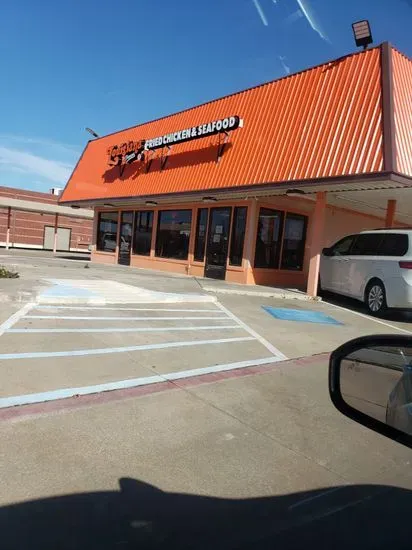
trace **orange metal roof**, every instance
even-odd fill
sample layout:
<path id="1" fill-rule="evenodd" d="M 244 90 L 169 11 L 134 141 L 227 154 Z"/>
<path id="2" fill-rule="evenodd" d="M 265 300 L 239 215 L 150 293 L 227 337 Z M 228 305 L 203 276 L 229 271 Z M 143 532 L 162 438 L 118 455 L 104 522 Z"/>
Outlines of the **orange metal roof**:
<path id="1" fill-rule="evenodd" d="M 412 177 L 412 61 L 396 50 L 392 49 L 393 77 L 393 89 L 394 111 L 395 133 L 396 157 L 396 170 L 400 173 Z"/>
<path id="2" fill-rule="evenodd" d="M 89 142 L 60 199 L 65 201 L 153 195 L 217 189 L 273 182 L 282 182 L 378 172 L 383 170 L 380 47 L 342 58 L 208 103 Z M 127 166 L 120 177 L 119 167 L 110 168 L 107 163 L 107 150 L 110 146 L 132 140 L 148 139 L 232 115 L 239 115 L 244 121 L 244 127 L 232 132 L 228 145 L 220 162 L 216 163 L 218 135 L 172 146 L 165 169 L 161 170 L 159 157 L 153 161 L 148 174 L 144 163 L 135 162 Z"/>

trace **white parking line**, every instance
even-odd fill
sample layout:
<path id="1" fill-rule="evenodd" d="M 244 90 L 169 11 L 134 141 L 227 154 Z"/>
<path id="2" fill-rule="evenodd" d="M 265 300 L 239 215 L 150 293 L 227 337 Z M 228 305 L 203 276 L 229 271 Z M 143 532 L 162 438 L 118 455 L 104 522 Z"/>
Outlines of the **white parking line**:
<path id="1" fill-rule="evenodd" d="M 11 316 L 4 322 L 0 326 L 0 336 L 6 332 L 14 325 L 20 320 L 34 307 L 35 303 L 28 303 L 15 313 Z"/>
<path id="2" fill-rule="evenodd" d="M 114 328 L 116 327 L 105 328 L 69 329 L 71 328 L 53 329 L 46 328 L 44 329 L 8 329 L 6 333 L 18 333 L 22 334 L 35 333 L 117 333 L 152 332 L 188 331 L 212 330 L 231 329 L 244 329 L 238 325 L 208 325 L 206 326 L 184 327 L 150 327 L 128 328 Z"/>
<path id="3" fill-rule="evenodd" d="M 275 356 L 282 360 L 286 360 L 287 358 L 284 354 L 259 334 L 240 319 L 224 306 L 218 302 L 216 304 L 227 316 L 233 320 L 246 331 L 253 336 L 253 338 L 257 340 L 265 347 Z"/>
<path id="4" fill-rule="evenodd" d="M 232 343 L 256 340 L 252 337 L 239 337 L 235 338 L 193 341 L 173 342 L 141 345 L 137 346 L 132 346 L 105 348 L 88 349 L 52 352 L 38 352 L 12 353 L 0 354 L 0 360 L 27 359 L 58 357 L 86 356 L 118 353 L 151 350 L 173 348 L 203 345 Z"/>
<path id="5" fill-rule="evenodd" d="M 152 316 L 142 317 L 134 317 L 122 316 L 118 317 L 114 316 L 112 317 L 90 316 L 71 316 L 39 315 L 25 315 L 24 319 L 43 319 L 66 320 L 89 320 L 108 321 L 112 320 L 129 321 L 165 320 L 203 320 L 201 319 L 210 320 L 227 320 L 222 315 L 216 316 L 187 316 L 175 317 L 171 316 L 163 317 Z"/>
<path id="6" fill-rule="evenodd" d="M 412 334 L 412 331 L 405 329 L 384 321 L 380 320 L 357 311 L 327 302 L 322 302 L 327 305 L 353 314 L 364 318 L 368 320 L 388 327 L 396 330 L 402 332 L 409 334 Z"/>
<path id="7" fill-rule="evenodd" d="M 89 310 L 112 311 L 148 311 L 153 312 L 157 311 L 166 312 L 183 312 L 200 313 L 204 312 L 221 314 L 222 313 L 218 308 L 210 309 L 189 309 L 167 308 L 133 308 L 115 307 L 93 306 L 84 307 L 80 306 L 65 306 L 43 305 L 39 305 L 35 306 L 35 310 L 48 310 L 59 309 L 70 310 L 85 311 Z"/>
<path id="8" fill-rule="evenodd" d="M 7 397 L 0 399 L 0 408 L 4 408 L 57 400 L 80 395 L 85 395 L 142 386 L 151 384 L 188 378 L 196 376 L 238 369 L 279 362 L 281 360 L 272 356 L 267 358 L 217 365 L 196 369 L 146 377 L 118 381 L 91 386 L 54 390 L 46 392 Z"/>

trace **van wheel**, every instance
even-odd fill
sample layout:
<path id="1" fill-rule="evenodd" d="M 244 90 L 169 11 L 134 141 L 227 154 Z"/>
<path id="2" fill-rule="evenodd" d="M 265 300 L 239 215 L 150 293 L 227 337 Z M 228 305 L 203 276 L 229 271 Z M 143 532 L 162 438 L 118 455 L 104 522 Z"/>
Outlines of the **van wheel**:
<path id="1" fill-rule="evenodd" d="M 370 314 L 375 316 L 383 314 L 387 310 L 386 295 L 385 288 L 382 282 L 377 279 L 373 279 L 368 285 L 366 289 L 365 296 L 365 303 Z"/>

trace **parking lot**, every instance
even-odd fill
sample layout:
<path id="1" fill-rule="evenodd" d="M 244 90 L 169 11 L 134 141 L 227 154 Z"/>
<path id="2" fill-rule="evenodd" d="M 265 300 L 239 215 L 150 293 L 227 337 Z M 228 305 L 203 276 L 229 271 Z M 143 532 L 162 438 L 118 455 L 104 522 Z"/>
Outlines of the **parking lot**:
<path id="1" fill-rule="evenodd" d="M 37 302 L 27 303 L 2 324 L 0 360 L 2 376 L 0 408 L 135 387 L 225 371 L 270 364 L 286 360 L 329 352 L 347 340 L 364 334 L 383 333 L 410 333 L 411 327 L 407 320 L 388 321 L 370 318 L 361 312 L 330 303 L 293 300 L 279 300 L 257 296 L 218 295 L 216 301 L 164 303 L 165 295 L 170 302 L 182 294 L 144 294 L 144 303 L 123 303 L 137 291 L 136 287 L 103 280 L 74 280 L 83 297 L 87 287 L 92 287 L 94 297 L 97 291 L 112 287 L 123 292 L 122 303 L 103 306 L 46 304 Z M 50 283 L 44 295 L 58 297 L 72 280 L 64 279 L 65 286 Z M 152 295 L 159 298 L 152 302 L 148 301 Z M 195 300 L 197 295 L 190 294 L 188 298 Z"/>
<path id="2" fill-rule="evenodd" d="M 196 304 L 147 304 L 131 307 L 106 307 L 41 305 L 25 306 L 18 314 L 16 323 L 5 331 L 1 338 L 2 396 L 0 403 L 2 407 L 29 402 L 26 394 L 40 394 L 30 400 L 49 400 L 68 396 L 153 383 L 159 381 L 239 367 L 273 362 L 285 359 L 284 355 L 263 339 L 222 305 L 212 303 Z"/>
<path id="3" fill-rule="evenodd" d="M 10 282 L 27 301 L 4 301 L 0 310 L 0 426 L 1 446 L 0 525 L 10 548 L 47 547 L 48 536 L 61 542 L 66 518 L 76 518 L 76 528 L 69 527 L 74 546 L 81 547 L 83 538 L 103 536 L 101 548 L 128 547 L 123 541 L 145 540 L 151 548 L 161 541 L 183 547 L 188 538 L 188 517 L 197 541 L 215 533 L 226 549 L 235 534 L 239 541 L 274 532 L 287 539 L 289 532 L 305 539 L 308 528 L 322 539 L 324 518 L 331 518 L 331 528 L 336 534 L 334 517 L 344 521 L 344 533 L 351 533 L 352 509 L 368 511 L 375 529 L 364 537 L 401 530 L 405 520 L 386 514 L 388 495 L 392 495 L 394 510 L 412 485 L 408 451 L 349 421 L 332 408 L 327 389 L 327 353 L 345 341 L 364 334 L 412 332 L 408 317 L 396 314 L 387 319 L 372 319 L 348 302 L 317 302 L 273 298 L 269 296 L 212 293 L 202 290 L 203 281 L 111 266 L 91 266 L 85 271 L 83 261 L 23 258 L 17 267 L 22 278 Z M 45 303 L 45 299 L 100 300 L 104 295 L 111 304 Z M 22 530 L 19 542 L 16 527 L 35 511 L 34 535 L 30 529 Z M 227 545 L 224 528 L 235 523 L 241 527 L 230 531 Z M 102 511 L 104 499 L 114 499 L 117 504 Z M 90 497 L 90 510 L 77 505 Z M 82 291 L 77 296 L 69 290 L 76 287 Z M 378 512 L 366 508 L 371 501 Z M 389 485 L 403 488 L 394 492 Z M 42 295 L 34 300 L 34 290 Z"/>

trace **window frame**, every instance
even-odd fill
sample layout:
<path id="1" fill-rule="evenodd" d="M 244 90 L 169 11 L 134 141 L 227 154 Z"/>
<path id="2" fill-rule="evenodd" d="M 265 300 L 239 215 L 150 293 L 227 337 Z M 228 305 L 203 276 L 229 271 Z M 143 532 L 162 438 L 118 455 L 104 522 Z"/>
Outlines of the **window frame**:
<path id="1" fill-rule="evenodd" d="M 101 211 L 97 212 L 97 220 L 96 243 L 96 252 L 110 254 L 115 254 L 118 244 L 119 232 L 120 226 L 119 217 L 120 211 L 116 210 L 112 210 L 108 211 Z M 116 242 L 114 250 L 107 250 L 99 247 L 100 241 L 101 240 L 100 235 L 101 231 L 100 230 L 101 219 L 102 215 L 106 215 L 109 214 L 116 214 L 116 220 L 109 220 L 116 224 L 116 232 L 111 231 L 111 232 L 106 231 L 102 233 L 109 233 L 114 235 L 115 233 L 116 237 L 115 242 Z"/>
<path id="2" fill-rule="evenodd" d="M 133 223 L 132 246 L 132 253 L 133 255 L 145 257 L 145 258 L 150 257 L 151 253 L 152 243 L 154 231 L 155 211 L 153 210 L 134 210 Z M 149 249 L 148 253 L 143 254 L 135 251 L 135 243 L 136 239 L 135 239 L 137 223 L 137 218 L 139 214 L 151 214 L 151 225 L 150 240 Z"/>
<path id="3" fill-rule="evenodd" d="M 247 205 L 239 205 L 233 207 L 233 212 L 231 221 L 230 236 L 230 240 L 228 252 L 228 265 L 234 267 L 242 267 L 243 263 L 243 257 L 247 232 L 247 225 L 248 219 L 249 209 Z M 232 254 L 232 249 L 234 242 L 236 231 L 237 213 L 243 209 L 245 210 L 244 225 L 243 238 L 241 247 L 240 258 L 240 263 L 233 263 L 231 258 Z"/>
<path id="4" fill-rule="evenodd" d="M 154 252 L 155 257 L 161 260 L 171 261 L 178 262 L 187 262 L 189 258 L 190 248 L 190 241 L 192 236 L 193 216 L 193 208 L 168 208 L 161 210 L 157 210 L 157 218 L 156 231 Z M 160 227 L 162 215 L 164 213 L 168 213 L 170 212 L 189 212 L 190 214 L 189 226 L 189 234 L 187 242 L 187 254 L 183 257 L 169 256 L 165 256 L 158 254 L 158 245 L 159 237 L 161 233 Z"/>
<path id="5" fill-rule="evenodd" d="M 255 237 L 255 243 L 254 256 L 253 267 L 257 269 L 265 269 L 280 270 L 280 261 L 282 250 L 284 227 L 285 216 L 287 211 L 271 207 L 264 205 L 260 205 L 258 214 L 257 219 L 257 223 Z M 276 251 L 276 261 L 274 266 L 265 266 L 257 265 L 256 259 L 256 255 L 258 243 L 259 231 L 259 227 L 261 215 L 262 210 L 270 211 L 279 214 L 279 230 L 278 241 L 275 241 L 278 243 L 278 247 Z"/>
<path id="6" fill-rule="evenodd" d="M 194 237 L 193 257 L 193 261 L 199 263 L 205 263 L 205 258 L 207 246 L 207 242 L 209 223 L 210 209 L 207 207 L 201 207 L 197 209 L 195 232 Z M 203 238 L 204 242 L 203 243 L 203 253 L 201 259 L 197 259 L 196 254 L 196 249 L 198 241 L 199 235 L 200 220 L 201 212 L 206 212 L 206 219 L 205 230 Z"/>
<path id="7" fill-rule="evenodd" d="M 285 211 L 285 214 L 283 223 L 282 242 L 280 258 L 279 263 L 279 269 L 284 271 L 288 271 L 301 272 L 304 270 L 305 256 L 305 252 L 307 235 L 307 231 L 309 220 L 307 215 L 291 211 Z M 303 226 L 301 244 L 301 267 L 283 267 L 283 259 L 285 248 L 285 242 L 286 226 L 288 217 L 297 219 L 301 219 L 303 222 Z"/>

